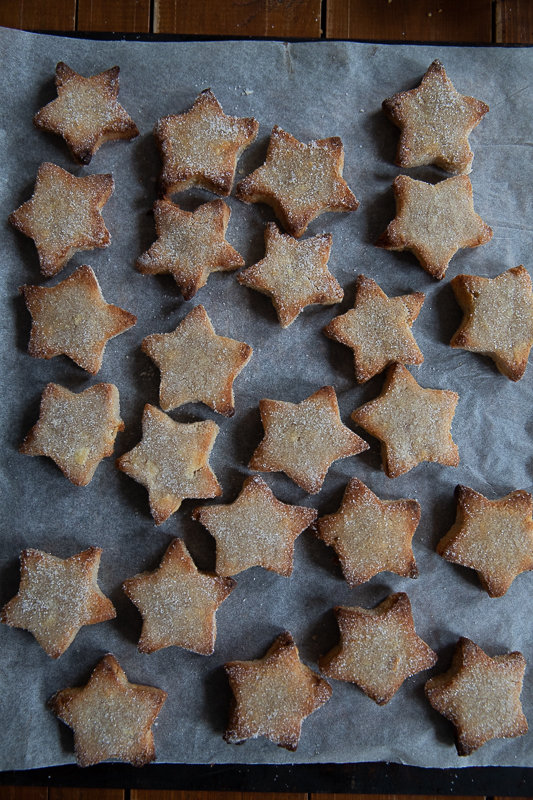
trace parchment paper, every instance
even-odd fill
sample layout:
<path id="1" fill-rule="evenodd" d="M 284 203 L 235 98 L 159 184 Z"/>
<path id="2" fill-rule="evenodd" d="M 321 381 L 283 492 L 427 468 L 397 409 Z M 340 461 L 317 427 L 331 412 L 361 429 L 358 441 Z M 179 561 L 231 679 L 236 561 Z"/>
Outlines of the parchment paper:
<path id="1" fill-rule="evenodd" d="M 73 762 L 72 735 L 44 705 L 59 688 L 84 683 L 102 654 L 112 651 L 132 681 L 160 686 L 170 695 L 154 731 L 159 762 L 343 762 L 385 760 L 426 766 L 533 765 L 532 737 L 493 741 L 468 758 L 456 757 L 451 725 L 429 707 L 422 692 L 428 671 L 407 681 L 388 705 L 380 708 L 353 685 L 334 681 L 332 700 L 304 722 L 300 746 L 294 755 L 262 739 L 231 747 L 222 741 L 230 694 L 222 666 L 226 660 L 259 658 L 281 630 L 290 629 L 310 667 L 338 640 L 332 608 L 337 604 L 373 606 L 393 590 L 409 592 L 417 631 L 441 656 L 433 673 L 447 668 L 457 637 L 466 634 L 492 655 L 520 649 L 529 663 L 522 697 L 525 711 L 533 724 L 533 574 L 522 574 L 502 599 L 489 599 L 473 572 L 447 563 L 436 554 L 435 545 L 455 519 L 454 486 L 461 482 L 495 499 L 518 487 L 533 490 L 532 366 L 517 385 L 500 375 L 490 360 L 447 346 L 461 318 L 448 281 L 461 272 L 492 276 L 521 263 L 532 269 L 532 50 L 332 43 L 153 43 L 84 41 L 3 30 L 0 36 L 2 66 L 0 216 L 3 220 L 2 293 L 2 542 L 0 566 L 2 604 L 18 591 L 18 552 L 29 545 L 66 557 L 91 545 L 103 546 L 99 585 L 117 606 L 117 620 L 83 628 L 65 655 L 53 662 L 27 632 L 0 626 L 2 768 L 27 768 Z M 237 576 L 238 587 L 219 609 L 215 655 L 204 658 L 174 647 L 143 656 L 136 651 L 141 618 L 120 590 L 121 581 L 142 570 L 155 568 L 173 536 L 183 536 L 201 569 L 214 568 L 214 541 L 189 515 L 196 502 L 189 501 L 159 529 L 152 523 L 145 489 L 115 469 L 113 457 L 103 461 L 86 489 L 72 486 L 49 459 L 21 456 L 16 448 L 37 418 L 42 387 L 51 380 L 77 391 L 102 380 L 118 385 L 126 431 L 117 437 L 116 456 L 139 442 L 142 405 L 158 400 L 159 372 L 139 348 L 147 333 L 171 331 L 193 306 L 203 302 L 218 333 L 250 343 L 255 354 L 236 382 L 236 415 L 227 420 L 198 404 L 171 413 L 179 421 L 214 418 L 221 429 L 210 461 L 224 489 L 221 502 L 233 502 L 248 471 L 246 466 L 262 435 L 257 403 L 263 396 L 298 402 L 326 383 L 335 386 L 345 424 L 352 410 L 381 391 L 381 375 L 360 388 L 354 381 L 351 350 L 327 339 L 320 331 L 331 318 L 353 306 L 355 277 L 362 272 L 374 278 L 390 296 L 419 289 L 428 296 L 413 330 L 426 360 L 414 373 L 422 386 L 453 389 L 461 395 L 452 429 L 462 459 L 458 469 L 426 464 L 393 481 L 383 474 L 376 441 L 368 453 L 334 463 L 318 496 L 308 496 L 281 473 L 264 476 L 281 501 L 316 506 L 321 515 L 338 509 L 347 480 L 355 474 L 382 498 L 415 497 L 422 505 L 422 519 L 413 542 L 421 577 L 413 581 L 384 572 L 354 591 L 343 580 L 334 552 L 306 532 L 296 542 L 294 575 L 288 579 L 255 567 Z M 362 204 L 356 213 L 323 215 L 310 225 L 308 235 L 331 230 L 333 245 L 329 266 L 346 291 L 342 305 L 308 307 L 289 329 L 281 330 L 270 300 L 239 285 L 232 273 L 213 275 L 192 301 L 184 303 L 171 277 L 145 277 L 134 270 L 134 259 L 155 240 L 152 208 L 160 164 L 151 131 L 159 116 L 185 111 L 205 87 L 211 87 L 227 113 L 258 118 L 261 133 L 239 163 L 240 177 L 262 164 L 271 127 L 277 123 L 303 141 L 337 135 L 345 142 L 345 178 Z M 417 84 L 430 62 L 440 57 L 458 91 L 487 101 L 491 111 L 471 136 L 475 209 L 495 232 L 490 244 L 456 254 L 442 283 L 429 278 L 412 255 L 382 251 L 372 244 L 395 214 L 391 183 L 400 171 L 393 163 L 398 132 L 379 110 L 384 97 Z M 76 254 L 52 285 L 86 262 L 94 268 L 106 299 L 137 314 L 138 325 L 108 344 L 101 373 L 91 379 L 64 356 L 46 362 L 26 354 L 30 319 L 16 290 L 23 283 L 43 283 L 33 243 L 9 227 L 7 214 L 31 196 L 38 164 L 49 159 L 78 175 L 113 172 L 117 190 L 102 212 L 113 237 L 109 249 Z M 53 73 L 59 59 L 87 76 L 117 64 L 121 66 L 121 101 L 142 131 L 136 141 L 105 144 L 87 169 L 75 166 L 61 139 L 33 129 L 32 114 L 55 96 Z M 275 217 L 266 205 L 248 206 L 232 199 L 228 238 L 250 265 L 262 257 L 264 224 Z M 214 197 L 198 189 L 173 198 L 189 208 Z M 411 176 L 437 182 L 447 176 L 433 167 L 408 171 Z"/>

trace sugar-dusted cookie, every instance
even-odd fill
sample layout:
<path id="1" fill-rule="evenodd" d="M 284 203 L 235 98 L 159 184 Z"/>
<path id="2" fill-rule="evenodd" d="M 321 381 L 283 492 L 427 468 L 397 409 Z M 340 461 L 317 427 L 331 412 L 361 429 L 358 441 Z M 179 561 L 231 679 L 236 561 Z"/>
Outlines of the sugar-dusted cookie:
<path id="1" fill-rule="evenodd" d="M 402 129 L 395 162 L 400 167 L 412 167 L 429 164 L 434 164 L 453 174 L 470 173 L 473 155 L 468 142 L 468 136 L 489 110 L 488 106 L 475 98 L 461 95 L 456 91 L 440 61 L 435 60 L 427 70 L 419 86 L 412 90 L 397 93 L 383 102 L 383 109 L 392 122 Z"/>
<path id="2" fill-rule="evenodd" d="M 154 406 L 145 404 L 142 421 L 143 436 L 138 445 L 117 459 L 117 468 L 145 486 L 149 493 L 150 509 L 156 524 L 161 524 L 178 509 L 185 498 L 212 498 L 220 495 L 222 490 L 208 462 L 209 456 L 219 429 L 212 420 L 190 423 L 178 423 Z"/>
<path id="3" fill-rule="evenodd" d="M 48 383 L 42 394 L 39 418 L 37 422 L 25 437 L 20 447 L 20 453 L 35 456 L 46 456 L 52 459 L 67 478 L 76 485 L 85 486 L 90 482 L 100 461 L 113 453 L 115 439 L 118 432 L 124 430 L 124 424 L 120 416 L 118 389 L 113 384 L 99 383 L 77 394 L 55 383 Z"/>
<path id="4" fill-rule="evenodd" d="M 285 504 L 278 500 L 263 479 L 258 476 L 249 476 L 244 482 L 238 498 L 232 504 L 197 507 L 193 512 L 193 517 L 206 527 L 216 541 L 216 573 L 223 575 L 234 575 L 253 566 L 259 566 L 286 576 L 292 575 L 295 538 L 315 520 L 317 513 L 315 509 Z"/>
<path id="5" fill-rule="evenodd" d="M 217 335 L 203 305 L 194 307 L 172 333 L 150 335 L 143 340 L 141 348 L 156 364 L 161 371 L 160 402 L 162 410 L 167 411 L 189 402 L 203 402 L 215 411 L 226 416 L 232 416 L 234 412 L 233 382 L 251 357 L 253 350 L 246 343 Z"/>
<path id="6" fill-rule="evenodd" d="M 298 238 L 303 235 L 309 223 L 322 213 L 329 211 L 355 211 L 359 204 L 342 176 L 344 161 L 344 151 L 341 139 L 336 137 L 312 141 L 308 144 L 304 144 L 276 125 L 272 130 L 265 163 L 239 183 L 236 188 L 236 197 L 248 203 L 262 202 L 270 205 L 288 233 Z"/>
<path id="7" fill-rule="evenodd" d="M 0 611 L 0 620 L 7 625 L 29 631 L 49 656 L 56 659 L 66 651 L 82 626 L 95 624 L 114 618 L 116 613 L 111 601 L 103 594 L 96 583 L 102 550 L 96 547 L 92 547 L 66 559 L 62 559 L 42 551 L 29 548 L 20 553 L 20 584 L 18 592 Z"/>
<path id="8" fill-rule="evenodd" d="M 292 751 L 297 749 L 303 720 L 329 700 L 332 691 L 330 685 L 300 661 L 298 650 L 291 635 L 286 632 L 277 637 L 263 658 L 252 661 L 237 661 L 226 663 L 225 667 L 233 694 L 229 723 L 223 738 L 230 743 L 238 744 L 248 739 L 263 736 L 278 745 Z"/>
<path id="9" fill-rule="evenodd" d="M 375 281 L 363 275 L 359 275 L 356 282 L 356 294 L 354 308 L 335 318 L 324 328 L 324 332 L 328 337 L 348 346 L 353 350 L 356 379 L 360 383 L 364 383 L 394 362 L 418 365 L 423 362 L 423 356 L 411 332 L 411 326 L 418 316 L 425 298 L 424 294 L 418 292 L 390 298 L 384 293 Z"/>
<path id="10" fill-rule="evenodd" d="M 93 155 L 105 141 L 117 139 L 132 139 L 139 134 L 137 127 L 131 118 L 117 100 L 119 89 L 119 67 L 117 66 L 87 78 L 80 75 L 63 62 L 59 62 L 56 67 L 55 81 L 58 97 L 38 111 L 34 118 L 34 124 L 39 128 L 62 136 L 75 160 L 82 164 L 89 164 Z"/>
<path id="11" fill-rule="evenodd" d="M 533 570 L 533 496 L 524 490 L 515 491 L 498 500 L 492 501 L 470 488 L 460 485 L 456 487 L 457 511 L 456 521 L 449 531 L 438 543 L 437 552 L 448 561 L 476 570 L 483 587 L 491 597 L 499 597 L 504 595 L 516 577 L 524 571 Z"/>
<path id="12" fill-rule="evenodd" d="M 521 265 L 504 272 L 492 279 L 471 275 L 457 275 L 450 283 L 464 314 L 461 324 L 450 342 L 451 347 L 477 352 L 492 358 L 501 373 L 516 382 L 524 375 L 533 341 L 533 296 L 531 279 L 526 269 Z"/>
<path id="13" fill-rule="evenodd" d="M 376 242 L 376 246 L 395 251 L 411 250 L 423 268 L 436 279 L 442 279 L 452 258 L 459 249 L 476 247 L 486 243 L 493 237 L 492 229 L 474 212 L 472 186 L 469 178 L 463 175 L 446 179 L 434 185 L 400 175 L 392 182 L 396 203 L 396 216 Z"/>
<path id="14" fill-rule="evenodd" d="M 320 491 L 329 467 L 336 460 L 361 453 L 369 447 L 366 442 L 341 423 L 335 390 L 332 386 L 325 386 L 298 404 L 268 399 L 261 400 L 259 405 L 265 436 L 255 451 L 249 465 L 251 469 L 266 472 L 284 472 L 305 491 L 313 494 Z"/>
<path id="15" fill-rule="evenodd" d="M 260 126 L 254 118 L 242 118 L 227 116 L 211 90 L 207 89 L 200 93 L 190 110 L 182 114 L 166 116 L 158 120 L 154 130 L 154 135 L 161 154 L 163 165 L 160 181 L 162 192 L 167 195 L 184 191 L 194 184 L 221 195 L 229 195 L 233 184 L 237 161 L 243 151 L 254 141 Z"/>
<path id="16" fill-rule="evenodd" d="M 457 752 L 461 756 L 469 755 L 491 739 L 515 737 L 528 733 L 528 724 L 521 707 L 520 696 L 526 663 L 522 654 L 517 652 L 491 657 L 467 637 L 461 637 L 458 642 L 450 669 L 446 672 L 428 680 L 425 686 L 426 695 L 431 705 L 455 726 Z"/>
<path id="17" fill-rule="evenodd" d="M 78 765 L 84 767 L 110 760 L 129 762 L 135 766 L 142 766 L 155 759 L 155 747 L 151 728 L 160 712 L 167 697 L 166 691 L 150 686 L 130 683 L 115 657 L 108 653 L 97 663 L 86 686 L 62 689 L 50 698 L 48 705 L 61 721 L 73 729 L 75 754 Z"/>
<path id="18" fill-rule="evenodd" d="M 434 462 L 455 467 L 459 462 L 458 448 L 451 438 L 450 430 L 459 396 L 453 391 L 422 388 L 408 370 L 403 365 L 397 364 L 388 368 L 382 391 L 379 396 L 356 409 L 351 416 L 355 422 L 381 441 L 382 447 L 383 468 L 388 477 L 395 478 L 424 461 Z"/>
<path id="19" fill-rule="evenodd" d="M 320 670 L 328 677 L 357 684 L 370 698 L 380 705 L 388 703 L 407 678 L 434 665 L 437 660 L 436 654 L 415 632 L 410 602 L 407 594 L 401 592 L 389 596 L 375 608 L 369 609 L 358 607 L 336 607 L 335 612 L 340 632 L 340 643 L 319 660 Z"/>

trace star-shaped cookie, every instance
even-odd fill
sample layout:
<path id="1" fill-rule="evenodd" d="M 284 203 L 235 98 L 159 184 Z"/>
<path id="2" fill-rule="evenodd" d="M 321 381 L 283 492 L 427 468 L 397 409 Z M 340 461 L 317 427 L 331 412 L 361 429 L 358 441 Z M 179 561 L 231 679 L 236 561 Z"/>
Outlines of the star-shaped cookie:
<path id="1" fill-rule="evenodd" d="M 150 686 L 130 683 L 115 657 L 108 653 L 97 663 L 86 686 L 63 689 L 51 697 L 48 704 L 61 721 L 73 729 L 75 754 L 78 765 L 84 767 L 111 760 L 128 762 L 135 766 L 142 766 L 155 759 L 155 747 L 151 728 L 160 712 L 167 697 L 166 691 Z"/>
<path id="2" fill-rule="evenodd" d="M 331 234 L 322 234 L 300 241 L 281 233 L 275 223 L 268 223 L 265 229 L 265 258 L 243 271 L 237 277 L 241 284 L 269 296 L 272 300 L 282 327 L 287 328 L 307 305 L 316 303 L 328 305 L 340 302 L 343 298 L 343 290 L 327 267 L 332 241 Z"/>
<path id="3" fill-rule="evenodd" d="M 341 422 L 335 390 L 330 385 L 322 388 L 298 404 L 268 399 L 261 400 L 259 405 L 265 436 L 255 451 L 249 465 L 251 469 L 266 472 L 282 471 L 308 493 L 317 493 L 321 489 L 327 472 L 332 463 L 338 459 L 358 454 L 369 448 L 368 444 L 345 426 Z"/>
<path id="4" fill-rule="evenodd" d="M 194 184 L 221 195 L 229 195 L 233 184 L 237 162 L 242 152 L 254 141 L 260 126 L 254 118 L 243 118 L 227 116 L 211 90 L 207 89 L 200 93 L 190 110 L 182 114 L 163 117 L 156 124 L 154 134 L 164 164 L 160 179 L 161 189 L 167 195 L 184 191 Z"/>
<path id="5" fill-rule="evenodd" d="M 364 383 L 394 362 L 418 365 L 423 362 L 423 356 L 411 332 L 411 326 L 418 316 L 425 298 L 424 294 L 418 292 L 390 298 L 384 293 L 375 281 L 363 275 L 359 275 L 356 282 L 356 294 L 354 308 L 344 314 L 334 318 L 324 329 L 324 333 L 329 337 L 351 348 L 354 354 L 354 365 L 356 378 L 359 383 Z"/>
<path id="6" fill-rule="evenodd" d="M 123 584 L 123 590 L 138 609 L 144 619 L 138 646 L 139 652 L 150 653 L 169 646 L 178 646 L 202 655 L 211 655 L 214 651 L 216 632 L 215 611 L 237 585 L 233 579 L 198 571 L 182 539 L 174 539 L 169 546 L 158 569 L 152 572 L 144 572 L 126 580 Z"/>
<path id="7" fill-rule="evenodd" d="M 328 677 L 357 684 L 370 698 L 380 705 L 388 703 L 407 678 L 434 665 L 437 660 L 436 654 L 415 632 L 410 602 L 407 594 L 400 592 L 389 596 L 374 609 L 355 607 L 335 607 L 335 612 L 340 632 L 340 643 L 318 661 L 320 669 Z"/>
<path id="8" fill-rule="evenodd" d="M 97 583 L 97 578 L 102 550 L 96 547 L 92 547 L 66 559 L 62 559 L 42 551 L 34 549 L 22 550 L 20 557 L 20 584 L 18 593 L 0 610 L 0 620 L 7 625 L 29 631 L 49 656 L 56 659 L 66 651 L 82 626 L 95 624 L 114 618 L 116 613 L 112 603 L 100 590 Z"/>
<path id="9" fill-rule="evenodd" d="M 278 745 L 292 751 L 297 750 L 303 720 L 329 700 L 332 691 L 330 685 L 300 661 L 298 650 L 291 635 L 283 632 L 273 643 L 263 658 L 253 661 L 237 661 L 226 663 L 225 667 L 233 694 L 229 723 L 223 738 L 230 743 L 238 744 L 248 739 L 263 736 Z"/>
<path id="10" fill-rule="evenodd" d="M 147 488 L 149 495 L 150 509 L 156 524 L 161 524 L 178 509 L 185 498 L 212 498 L 220 495 L 222 490 L 207 461 L 220 428 L 211 420 L 192 423 L 178 423 L 154 406 L 145 404 L 142 421 L 142 438 L 137 446 L 117 459 L 116 467 Z"/>
<path id="11" fill-rule="evenodd" d="M 442 279 L 452 258 L 459 249 L 476 247 L 486 243 L 493 237 L 492 229 L 474 212 L 472 186 L 469 177 L 461 175 L 447 179 L 434 185 L 400 175 L 392 182 L 396 203 L 396 216 L 376 242 L 376 246 L 395 251 L 411 250 L 423 268 L 436 279 Z"/>
<path id="12" fill-rule="evenodd" d="M 464 314 L 461 324 L 450 342 L 450 346 L 486 355 L 493 359 L 499 371 L 513 381 L 519 380 L 524 375 L 533 341 L 533 296 L 531 279 L 526 269 L 521 265 L 504 272 L 492 279 L 470 275 L 457 275 L 450 283 Z"/>
<path id="13" fill-rule="evenodd" d="M 205 285 L 211 272 L 234 270 L 244 265 L 244 260 L 240 255 L 225 239 L 225 235 L 231 213 L 229 207 L 221 200 L 212 201 L 201 205 L 192 212 L 183 210 L 169 200 L 163 199 L 154 203 L 154 211 L 157 239 L 150 249 L 139 257 L 136 263 L 137 269 L 144 274 L 172 274 L 185 300 L 191 299 L 201 287 Z"/>
<path id="14" fill-rule="evenodd" d="M 234 575 L 253 566 L 259 566 L 289 577 L 293 569 L 294 542 L 301 532 L 311 525 L 317 514 L 315 509 L 285 504 L 278 500 L 263 479 L 258 476 L 250 476 L 244 481 L 240 494 L 233 503 L 226 505 L 201 506 L 194 510 L 193 517 L 206 527 L 216 541 L 216 573 L 223 575 Z"/>
<path id="15" fill-rule="evenodd" d="M 515 737 L 528 733 L 527 721 L 522 711 L 520 696 L 526 664 L 524 657 L 519 651 L 494 657 L 490 657 L 472 641 L 462 636 L 458 642 L 451 667 L 448 671 L 427 681 L 425 688 L 426 695 L 431 705 L 456 727 L 456 750 L 460 756 L 467 756 L 491 739 Z"/>
<path id="16" fill-rule="evenodd" d="M 115 439 L 118 432 L 125 428 L 120 416 L 118 389 L 113 384 L 99 383 L 77 394 L 57 384 L 48 383 L 42 394 L 39 418 L 37 422 L 25 437 L 20 447 L 20 453 L 35 456 L 46 456 L 52 459 L 67 478 L 76 485 L 85 486 L 90 482 L 100 461 L 113 453 Z"/>
<path id="17" fill-rule="evenodd" d="M 76 177 L 56 165 L 46 162 L 39 167 L 33 197 L 9 215 L 9 221 L 14 227 L 33 240 L 37 249 L 42 274 L 50 278 L 59 272 L 76 251 L 108 247 L 111 238 L 100 212 L 114 190 L 113 175 L 105 174 Z"/>
<path id="18" fill-rule="evenodd" d="M 161 371 L 160 402 L 162 410 L 167 411 L 189 402 L 203 402 L 215 411 L 226 416 L 232 416 L 234 412 L 233 382 L 252 356 L 252 348 L 243 342 L 217 335 L 203 306 L 199 304 L 186 316 L 172 333 L 150 335 L 143 340 L 141 348 L 156 364 Z"/>
<path id="19" fill-rule="evenodd" d="M 383 468 L 388 477 L 395 478 L 424 461 L 434 462 L 455 467 L 459 462 L 458 449 L 451 437 L 450 430 L 459 396 L 453 391 L 422 388 L 408 370 L 401 364 L 389 366 L 381 394 L 376 398 L 356 409 L 351 416 L 355 422 L 381 441 L 382 447 Z"/>
<path id="20" fill-rule="evenodd" d="M 56 67 L 55 81 L 58 95 L 57 99 L 44 106 L 34 117 L 34 124 L 39 128 L 59 135 L 63 137 L 74 159 L 81 164 L 89 164 L 92 157 L 104 141 L 119 139 L 132 139 L 139 134 L 137 127 L 131 118 L 117 100 L 119 89 L 119 66 L 114 67 L 101 73 L 87 78 L 80 75 L 63 62 L 59 62 Z"/>
<path id="21" fill-rule="evenodd" d="M 440 61 L 435 60 L 427 70 L 419 86 L 412 90 L 398 93 L 383 102 L 383 109 L 392 122 L 402 129 L 395 162 L 400 167 L 412 167 L 429 164 L 434 164 L 453 174 L 470 173 L 473 155 L 468 142 L 468 136 L 489 110 L 488 106 L 475 98 L 461 95 L 456 91 Z"/>
<path id="22" fill-rule="evenodd" d="M 329 211 L 355 211 L 359 204 L 343 178 L 344 152 L 340 137 L 331 137 L 304 144 L 276 125 L 272 131 L 264 165 L 255 170 L 236 186 L 236 197 L 248 203 L 262 202 L 270 205 L 288 233 L 298 238 L 302 236 L 310 222 L 323 213 Z"/>

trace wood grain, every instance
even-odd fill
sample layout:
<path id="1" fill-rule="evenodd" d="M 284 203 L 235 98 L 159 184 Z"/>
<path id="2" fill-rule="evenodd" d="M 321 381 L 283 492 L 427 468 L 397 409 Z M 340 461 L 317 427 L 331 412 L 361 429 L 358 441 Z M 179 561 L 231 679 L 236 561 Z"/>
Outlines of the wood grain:
<path id="1" fill-rule="evenodd" d="M 497 0 L 495 8 L 495 41 L 499 43 L 514 44 L 533 44 L 533 4 L 532 0 Z"/>
<path id="2" fill-rule="evenodd" d="M 419 795 L 371 794 L 338 794 L 334 793 L 328 794 L 317 794 L 311 793 L 308 800 L 450 800 L 449 796 L 429 795 L 431 796 Z M 486 797 L 480 797 L 454 796 L 453 800 L 486 800 Z M 514 800 L 511 798 L 501 798 L 498 800 Z M 491 798 L 491 800 L 497 800 L 497 798 Z"/>
<path id="3" fill-rule="evenodd" d="M 121 789 L 105 789 L 83 788 L 59 787 L 50 787 L 48 791 L 48 800 L 124 800 L 125 796 L 125 790 Z"/>
<path id="4" fill-rule="evenodd" d="M 130 800 L 307 800 L 308 796 L 306 793 L 271 793 L 249 792 L 235 792 L 193 791 L 161 790 L 140 790 L 132 789 L 130 793 Z M 339 798 L 347 797 L 344 795 L 338 795 Z M 324 797 L 324 795 L 316 795 L 315 797 Z"/>
<path id="5" fill-rule="evenodd" d="M 42 0 L 0 0 L 0 25 L 7 27 L 18 28 L 25 30 L 56 31 L 75 31 L 76 15 L 76 0 L 53 0 L 49 3 Z"/>
<path id="6" fill-rule="evenodd" d="M 39 787 L 7 786 L 0 786 L 0 800 L 47 800 L 48 796 L 48 791 L 47 787 Z"/>
<path id="7" fill-rule="evenodd" d="M 150 0 L 78 0 L 78 21 L 77 30 L 82 31 L 92 31 L 96 32 L 109 31 L 125 33 L 126 32 L 137 32 L 144 33 L 150 31 Z"/>

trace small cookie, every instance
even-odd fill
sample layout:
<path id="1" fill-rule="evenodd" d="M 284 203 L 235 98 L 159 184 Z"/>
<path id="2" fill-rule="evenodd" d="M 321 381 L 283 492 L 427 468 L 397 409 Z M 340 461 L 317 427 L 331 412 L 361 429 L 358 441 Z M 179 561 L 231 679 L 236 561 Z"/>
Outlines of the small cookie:
<path id="1" fill-rule="evenodd" d="M 359 203 L 343 178 L 344 152 L 341 138 L 335 137 L 312 141 L 306 145 L 276 125 L 272 130 L 265 163 L 239 183 L 236 188 L 236 198 L 248 203 L 262 202 L 270 205 L 286 231 L 297 238 L 302 236 L 310 222 L 323 213 L 329 211 L 352 211 L 357 209 Z"/>
<path id="2" fill-rule="evenodd" d="M 335 607 L 335 612 L 340 632 L 340 643 L 318 661 L 320 669 L 328 677 L 357 684 L 361 690 L 379 705 L 387 704 L 407 678 L 432 667 L 437 661 L 436 654 L 415 632 L 410 602 L 407 594 L 401 592 L 389 596 L 375 608 L 369 609 L 358 607 Z"/>
<path id="3" fill-rule="evenodd" d="M 23 454 L 35 456 L 46 456 L 52 459 L 67 478 L 76 485 L 85 486 L 90 482 L 100 461 L 113 453 L 115 439 L 118 432 L 125 428 L 120 416 L 118 389 L 113 384 L 99 383 L 77 394 L 57 384 L 49 383 L 42 392 L 39 419 L 23 440 L 19 450 Z"/>
<path id="4" fill-rule="evenodd" d="M 292 751 L 297 750 L 303 720 L 329 700 L 332 691 L 330 685 L 300 661 L 298 650 L 291 635 L 283 632 L 273 643 L 263 658 L 252 661 L 238 661 L 226 663 L 225 668 L 233 694 L 229 723 L 224 738 L 227 743 L 239 744 L 248 739 L 263 736 L 278 745 Z"/>
<path id="5" fill-rule="evenodd" d="M 104 596 L 97 584 L 97 578 L 102 548 L 92 547 L 66 559 L 62 559 L 42 551 L 30 548 L 22 551 L 20 557 L 20 581 L 19 592 L 0 610 L 0 620 L 7 625 L 29 631 L 49 656 L 56 659 L 67 650 L 82 626 L 94 624 L 115 618 L 116 612 L 110 600 Z"/>
<path id="6" fill-rule="evenodd" d="M 451 177 L 434 185 L 400 175 L 392 182 L 396 203 L 396 216 L 376 242 L 378 247 L 396 251 L 411 250 L 423 268 L 433 277 L 439 280 L 443 278 L 451 259 L 459 249 L 476 247 L 486 243 L 493 237 L 492 229 L 474 212 L 472 186 L 468 176 Z"/>
<path id="7" fill-rule="evenodd" d="M 491 739 L 515 737 L 527 733 L 528 727 L 520 702 L 520 696 L 526 662 L 520 651 L 494 657 L 490 657 L 472 641 L 462 636 L 458 642 L 450 670 L 428 680 L 425 686 L 425 693 L 431 705 L 456 727 L 456 749 L 460 756 L 467 756 Z"/>

